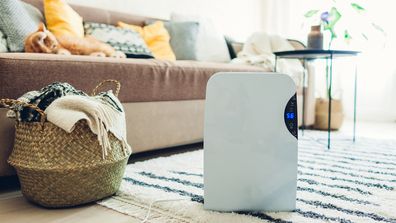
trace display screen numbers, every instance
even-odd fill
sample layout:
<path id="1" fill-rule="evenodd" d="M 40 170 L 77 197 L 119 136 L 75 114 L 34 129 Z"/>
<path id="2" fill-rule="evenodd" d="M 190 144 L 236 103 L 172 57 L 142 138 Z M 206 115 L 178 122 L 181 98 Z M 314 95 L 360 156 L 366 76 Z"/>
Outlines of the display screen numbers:
<path id="1" fill-rule="evenodd" d="M 295 113 L 293 112 L 290 112 L 286 113 L 286 118 L 289 119 L 294 119 L 295 117 Z"/>

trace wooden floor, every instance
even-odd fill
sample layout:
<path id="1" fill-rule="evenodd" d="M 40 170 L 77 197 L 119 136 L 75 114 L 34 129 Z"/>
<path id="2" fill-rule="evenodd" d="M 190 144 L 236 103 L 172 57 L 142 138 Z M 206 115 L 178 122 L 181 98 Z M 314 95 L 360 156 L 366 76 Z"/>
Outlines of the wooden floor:
<path id="1" fill-rule="evenodd" d="M 0 222 L 5 223 L 30 223 L 28 222 L 37 223 L 59 223 L 63 222 L 82 223 L 110 223 L 114 222 L 121 223 L 134 223 L 139 221 L 131 217 L 95 204 L 75 208 L 61 209 L 46 209 L 27 202 L 18 191 L 19 194 L 12 194 L 15 195 L 7 198 L 0 198 Z"/>
<path id="2" fill-rule="evenodd" d="M 0 178 L 0 223 L 66 223 L 64 222 L 81 223 L 135 223 L 140 221 L 131 217 L 103 207 L 95 204 L 87 205 L 75 208 L 61 209 L 45 209 L 30 203 L 23 198 L 19 190 L 19 186 L 15 177 L 3 178 Z M 363 122 L 358 124 L 357 129 L 357 135 L 364 137 L 389 138 L 396 138 L 396 123 L 367 123 Z M 197 145 L 172 148 L 164 150 L 134 155 L 130 161 L 131 163 L 161 156 L 166 156 L 181 152 L 197 149 Z M 352 134 L 352 123 L 347 121 L 341 131 L 346 134 Z"/>
<path id="3" fill-rule="evenodd" d="M 23 197 L 19 189 L 19 183 L 16 176 L 12 177 L 0 177 L 0 223 L 84 223 L 137 223 L 141 221 L 132 217 L 117 212 L 96 204 L 90 204 L 74 208 L 60 209 L 48 209 L 40 207 L 29 202 Z M 171 155 L 182 152 L 191 151 L 201 147 L 201 144 L 193 144 L 195 145 L 182 146 L 155 151 L 148 152 L 131 156 L 129 163 L 132 163 L 149 159 Z"/>

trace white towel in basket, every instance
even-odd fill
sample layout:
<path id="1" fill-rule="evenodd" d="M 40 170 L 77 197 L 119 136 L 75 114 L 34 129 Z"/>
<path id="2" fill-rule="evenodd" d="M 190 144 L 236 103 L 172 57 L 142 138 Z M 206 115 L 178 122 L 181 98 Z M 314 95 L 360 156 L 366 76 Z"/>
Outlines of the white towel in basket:
<path id="1" fill-rule="evenodd" d="M 99 143 L 103 149 L 103 159 L 111 148 L 109 140 L 108 131 L 109 131 L 118 139 L 122 142 L 125 150 L 129 153 L 131 152 L 131 148 L 127 142 L 126 133 L 126 127 L 125 114 L 122 105 L 115 95 L 110 91 L 103 94 L 91 97 L 87 96 L 73 95 L 65 96 L 57 99 L 49 105 L 45 111 L 48 121 L 70 133 L 72 132 L 77 122 L 81 120 L 86 120 L 92 132 L 97 135 Z"/>

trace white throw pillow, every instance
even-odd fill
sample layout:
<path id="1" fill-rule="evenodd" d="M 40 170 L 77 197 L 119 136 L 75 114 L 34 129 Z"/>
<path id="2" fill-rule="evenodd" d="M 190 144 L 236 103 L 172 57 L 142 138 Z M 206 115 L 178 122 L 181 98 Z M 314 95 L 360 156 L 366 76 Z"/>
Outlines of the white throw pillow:
<path id="1" fill-rule="evenodd" d="M 229 62 L 231 58 L 230 57 L 229 53 L 224 36 L 216 31 L 213 23 L 209 19 L 196 16 L 192 16 L 174 13 L 171 13 L 171 20 L 177 22 L 199 22 L 199 29 L 197 38 L 196 49 L 197 60 L 201 61 L 222 62 Z"/>

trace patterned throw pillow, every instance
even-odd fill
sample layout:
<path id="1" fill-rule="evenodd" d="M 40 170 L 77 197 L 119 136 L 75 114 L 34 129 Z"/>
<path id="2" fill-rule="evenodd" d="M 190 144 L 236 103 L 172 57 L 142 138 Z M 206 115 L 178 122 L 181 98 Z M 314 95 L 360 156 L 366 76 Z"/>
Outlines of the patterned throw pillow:
<path id="1" fill-rule="evenodd" d="M 84 24 L 85 34 L 90 35 L 101 41 L 106 43 L 110 45 L 117 50 L 125 53 L 128 58 L 154 58 L 151 52 L 140 35 L 140 34 L 132 30 L 120 28 L 111 25 L 96 23 L 90 23 L 88 22 Z"/>
<path id="2" fill-rule="evenodd" d="M 5 34 L 7 38 L 7 42 L 9 50 L 13 52 L 20 52 L 24 50 L 24 41 L 27 36 L 33 32 L 36 31 L 37 27 L 33 20 L 31 19 L 29 14 L 24 7 L 20 0 L 1 0 L 0 9 L 0 30 Z"/>

